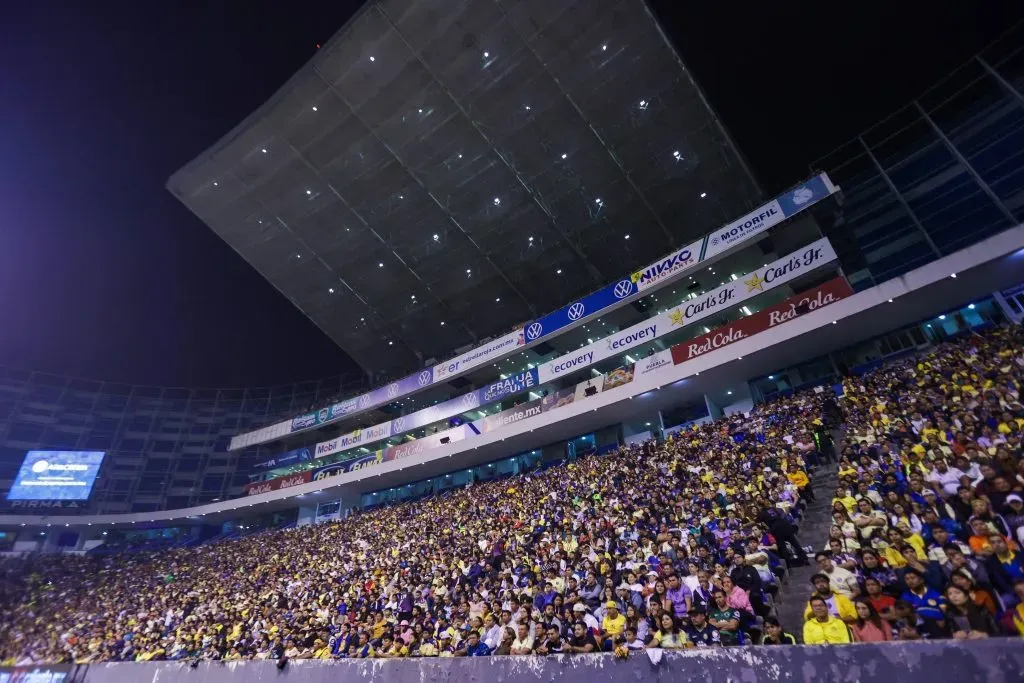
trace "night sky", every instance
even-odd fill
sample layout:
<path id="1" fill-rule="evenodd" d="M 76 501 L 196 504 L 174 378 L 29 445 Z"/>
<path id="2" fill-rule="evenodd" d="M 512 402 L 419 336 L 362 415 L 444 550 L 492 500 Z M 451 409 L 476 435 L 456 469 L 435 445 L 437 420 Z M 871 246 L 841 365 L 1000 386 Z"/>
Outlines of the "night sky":
<path id="1" fill-rule="evenodd" d="M 349 18 L 361 2 L 224 0 L 157 2 L 36 0 L 0 8 L 0 365 L 126 382 L 188 386 L 251 386 L 314 378 L 351 369 L 351 360 L 163 188 L 168 176 L 218 139 L 262 103 Z M 1024 11 L 1007 3 L 839 2 L 736 3 L 654 0 L 650 3 L 769 194 L 808 175 L 808 164 L 911 99 L 1004 31 Z"/>

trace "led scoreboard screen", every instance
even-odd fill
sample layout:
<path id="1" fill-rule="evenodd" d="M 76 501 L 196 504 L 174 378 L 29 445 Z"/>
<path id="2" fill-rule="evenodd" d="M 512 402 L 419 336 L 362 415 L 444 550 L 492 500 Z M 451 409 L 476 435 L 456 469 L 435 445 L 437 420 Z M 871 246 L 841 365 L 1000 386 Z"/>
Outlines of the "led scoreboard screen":
<path id="1" fill-rule="evenodd" d="M 56 500 L 80 501 L 88 499 L 100 469 L 105 453 L 96 451 L 34 451 L 28 451 L 6 498 L 11 501 Z"/>

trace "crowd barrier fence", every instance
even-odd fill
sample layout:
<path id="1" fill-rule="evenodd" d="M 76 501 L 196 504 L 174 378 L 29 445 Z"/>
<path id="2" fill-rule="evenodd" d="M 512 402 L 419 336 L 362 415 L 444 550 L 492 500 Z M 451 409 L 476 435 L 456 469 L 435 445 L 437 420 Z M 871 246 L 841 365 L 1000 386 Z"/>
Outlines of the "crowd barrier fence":
<path id="1" fill-rule="evenodd" d="M 370 683 L 375 680 L 396 683 L 527 683 L 558 680 L 562 683 L 619 683 L 623 681 L 662 683 L 801 681 L 865 683 L 972 682 L 1007 683 L 1024 680 L 1024 649 L 1018 639 L 995 638 L 983 641 L 864 644 L 845 646 L 794 646 L 722 648 L 710 650 L 660 651 L 661 657 L 635 652 L 623 661 L 610 655 L 587 655 L 540 657 L 500 657 L 380 660 L 293 660 L 280 670 L 275 661 L 201 662 L 192 667 L 188 662 L 106 663 L 90 665 L 0 669 L 0 683 L 265 683 Z"/>

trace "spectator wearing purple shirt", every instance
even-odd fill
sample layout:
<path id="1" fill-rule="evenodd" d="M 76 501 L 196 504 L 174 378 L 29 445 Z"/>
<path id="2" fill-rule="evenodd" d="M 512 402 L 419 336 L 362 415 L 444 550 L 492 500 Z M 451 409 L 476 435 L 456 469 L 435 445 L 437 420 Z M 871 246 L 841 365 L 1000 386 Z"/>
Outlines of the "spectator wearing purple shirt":
<path id="1" fill-rule="evenodd" d="M 667 601 L 671 604 L 672 611 L 677 619 L 683 619 L 687 617 L 692 604 L 692 593 L 689 588 L 682 583 L 677 575 L 673 575 L 668 578 L 668 588 L 666 592 Z"/>

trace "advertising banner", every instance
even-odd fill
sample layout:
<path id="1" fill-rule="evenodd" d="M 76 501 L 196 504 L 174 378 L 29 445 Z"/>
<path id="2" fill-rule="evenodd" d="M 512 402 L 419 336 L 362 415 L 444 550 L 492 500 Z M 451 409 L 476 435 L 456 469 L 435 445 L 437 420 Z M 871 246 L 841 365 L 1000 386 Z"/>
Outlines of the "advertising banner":
<path id="1" fill-rule="evenodd" d="M 634 281 L 628 278 L 607 286 L 526 325 L 525 330 L 526 343 L 531 343 L 542 337 L 547 336 L 587 318 L 598 314 L 603 310 L 639 291 Z"/>
<path id="2" fill-rule="evenodd" d="M 313 427 L 318 425 L 318 412 L 313 412 L 294 417 L 291 421 L 291 431 L 297 431 Z M 325 417 L 326 415 L 326 408 L 325 410 Z"/>
<path id="3" fill-rule="evenodd" d="M 701 261 L 714 257 L 752 239 L 799 212 L 826 198 L 835 191 L 826 175 L 822 174 L 785 193 L 770 202 L 735 221 L 711 233 L 707 238 L 705 251 L 699 256 Z"/>
<path id="4" fill-rule="evenodd" d="M 105 455 L 104 451 L 60 451 L 30 450 L 26 454 L 11 486 L 7 494 L 7 501 L 47 500 L 88 500 Z"/>
<path id="5" fill-rule="evenodd" d="M 465 424 L 454 428 L 418 439 L 410 441 L 385 449 L 383 459 L 385 461 L 391 461 L 415 456 L 440 446 L 459 441 L 465 438 Z"/>
<path id="6" fill-rule="evenodd" d="M 775 287 L 779 286 L 836 259 L 836 255 L 827 238 L 823 238 L 743 277 L 717 288 L 661 314 L 548 362 L 538 367 L 540 381 L 545 382 L 580 370 L 674 331 L 708 316 L 724 311 Z"/>
<path id="7" fill-rule="evenodd" d="M 311 482 L 312 480 L 312 471 L 308 470 L 306 471 L 266 481 L 247 484 L 244 488 L 245 494 L 249 496 L 285 489 Z"/>
<path id="8" fill-rule="evenodd" d="M 647 356 L 637 361 L 634 367 L 634 373 L 636 377 L 642 377 L 656 372 L 673 364 L 671 350 L 666 349 Z"/>
<path id="9" fill-rule="evenodd" d="M 390 421 L 373 426 L 356 430 L 339 436 L 333 439 L 318 443 L 315 449 L 315 458 L 321 458 L 342 451 L 389 438 L 392 434 L 392 423 Z"/>
<path id="10" fill-rule="evenodd" d="M 672 347 L 671 352 L 673 362 L 677 365 L 767 330 L 809 312 L 816 310 L 852 295 L 853 291 L 844 278 L 836 278 L 806 292 L 793 296 L 778 304 L 716 329 L 709 333 Z"/>
<path id="11" fill-rule="evenodd" d="M 542 398 L 542 412 L 547 412 L 561 407 L 573 403 L 575 399 L 575 387 L 569 387 L 550 394 Z"/>
<path id="12" fill-rule="evenodd" d="M 436 365 L 432 369 L 434 382 L 442 382 L 454 375 L 480 366 L 504 356 L 525 344 L 524 333 L 523 329 L 518 329 L 512 332 L 479 347 Z"/>
<path id="13" fill-rule="evenodd" d="M 705 237 L 675 252 L 637 272 L 631 273 L 631 280 L 640 292 L 662 283 L 677 274 L 690 270 L 698 264 L 701 259 L 701 254 L 707 239 Z"/>
<path id="14" fill-rule="evenodd" d="M 602 391 L 625 385 L 633 381 L 634 375 L 634 365 L 631 364 L 624 367 L 616 369 L 610 372 L 605 374 Z"/>
<path id="15" fill-rule="evenodd" d="M 379 450 L 360 457 L 338 463 L 332 464 L 312 471 L 312 481 L 316 481 L 346 473 L 357 471 L 383 462 L 384 450 Z"/>
<path id="16" fill-rule="evenodd" d="M 475 421 L 471 425 L 474 431 L 478 433 L 483 433 L 516 423 L 523 420 L 538 416 L 542 413 L 542 401 L 538 399 L 514 407 Z"/>
<path id="17" fill-rule="evenodd" d="M 481 402 L 486 403 L 497 401 L 506 396 L 531 390 L 539 384 L 537 371 L 535 368 L 497 381 L 480 389 L 481 395 Z"/>
<path id="18" fill-rule="evenodd" d="M 283 467 L 311 460 L 313 457 L 311 449 L 304 447 L 286 452 L 254 466 L 258 468 L 271 469 L 279 467 Z"/>

